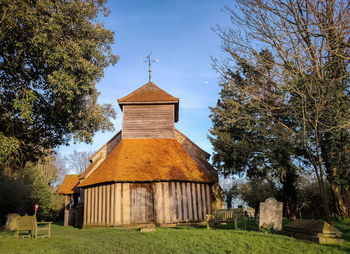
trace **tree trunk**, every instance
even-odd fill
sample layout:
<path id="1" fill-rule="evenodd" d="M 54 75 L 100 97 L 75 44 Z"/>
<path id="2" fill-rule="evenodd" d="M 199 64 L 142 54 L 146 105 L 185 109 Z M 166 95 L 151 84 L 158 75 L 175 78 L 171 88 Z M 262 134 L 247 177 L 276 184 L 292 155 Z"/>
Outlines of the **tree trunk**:
<path id="1" fill-rule="evenodd" d="M 322 172 L 321 173 L 322 168 L 319 169 L 316 164 L 315 166 L 314 164 L 314 168 L 317 178 L 320 191 L 320 193 L 322 201 L 322 206 L 325 218 L 326 221 L 330 224 L 332 224 L 332 217 L 330 211 L 329 205 L 329 201 L 323 177 Z"/>
<path id="2" fill-rule="evenodd" d="M 350 205 L 349 200 L 350 202 L 350 196 L 349 189 L 347 188 L 343 188 L 343 190 L 338 186 L 337 186 L 334 184 L 331 185 L 331 186 L 335 199 L 337 209 L 339 217 L 348 218 L 350 217 Z"/>
<path id="3" fill-rule="evenodd" d="M 318 168 L 316 164 L 312 165 L 314 166 L 315 174 L 316 174 L 320 192 L 321 197 L 322 201 L 322 206 L 325 218 L 326 221 L 330 224 L 332 224 L 332 217 L 330 211 L 329 204 L 329 200 L 327 196 L 327 193 L 323 177 L 322 171 L 322 167 Z M 321 160 L 320 157 L 319 160 Z M 322 163 L 319 164 L 322 165 Z"/>
<path id="4" fill-rule="evenodd" d="M 325 219 L 329 224 L 332 224 L 332 218 L 329 206 L 329 199 L 328 199 L 326 191 L 323 183 L 323 190 L 321 191 L 322 205 L 324 213 Z"/>

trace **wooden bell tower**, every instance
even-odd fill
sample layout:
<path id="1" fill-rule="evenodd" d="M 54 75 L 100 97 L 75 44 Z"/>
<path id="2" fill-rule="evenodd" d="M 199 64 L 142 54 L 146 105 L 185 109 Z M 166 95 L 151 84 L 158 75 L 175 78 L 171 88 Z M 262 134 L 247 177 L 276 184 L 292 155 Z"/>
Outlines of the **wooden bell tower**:
<path id="1" fill-rule="evenodd" d="M 175 131 L 174 123 L 178 121 L 179 99 L 170 95 L 151 82 L 149 82 L 130 94 L 118 100 L 119 106 L 123 112 L 122 133 L 122 139 L 162 138 L 174 138 L 174 129 Z"/>

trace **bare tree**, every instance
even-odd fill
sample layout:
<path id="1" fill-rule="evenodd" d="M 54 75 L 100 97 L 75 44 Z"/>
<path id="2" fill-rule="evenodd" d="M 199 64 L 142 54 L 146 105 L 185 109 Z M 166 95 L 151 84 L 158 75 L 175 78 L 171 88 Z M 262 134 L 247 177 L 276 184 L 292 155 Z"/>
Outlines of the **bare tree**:
<path id="1" fill-rule="evenodd" d="M 235 8 L 225 8 L 230 17 L 233 26 L 228 28 L 217 27 L 216 31 L 222 40 L 222 47 L 231 57 L 223 63 L 215 60 L 217 70 L 222 73 L 223 81 L 236 94 L 234 100 L 230 102 L 237 112 L 248 106 L 256 112 L 254 120 L 263 119 L 266 129 L 275 139 L 283 139 L 294 145 L 296 149 L 293 160 L 307 168 L 312 168 L 318 181 L 326 221 L 332 221 L 325 181 L 329 180 L 336 198 L 340 215 L 350 216 L 350 203 L 346 205 L 344 195 L 349 195 L 349 182 L 343 191 L 338 191 L 340 184 L 337 179 L 342 175 L 349 179 L 350 101 L 349 69 L 350 51 L 350 2 L 346 0 L 236 0 Z M 255 82 L 237 87 L 237 80 L 232 80 L 233 73 L 242 71 L 242 65 L 260 78 L 251 79 L 243 73 L 247 82 L 255 80 Z M 233 113 L 233 117 L 229 120 L 229 124 L 234 124 L 243 119 L 249 121 L 252 115 L 248 114 Z M 342 155 L 335 164 L 335 150 Z M 265 57 L 262 52 L 272 52 L 271 57 Z M 334 149 L 327 146 L 327 142 L 332 142 Z M 232 60 L 239 65 L 231 64 Z"/>
<path id="2" fill-rule="evenodd" d="M 94 153 L 95 152 L 89 152 L 85 151 L 83 152 L 79 152 L 76 150 L 75 150 L 70 154 L 65 156 L 65 162 L 67 170 L 68 171 L 77 174 L 82 174 L 85 170 L 90 164 L 89 159 Z"/>
<path id="3" fill-rule="evenodd" d="M 60 184 L 61 184 L 64 178 L 67 173 L 67 170 L 65 164 L 65 156 L 64 156 L 60 153 L 56 153 L 55 158 L 56 158 L 55 163 L 56 169 L 57 167 L 57 180 L 55 184 L 59 185 Z"/>

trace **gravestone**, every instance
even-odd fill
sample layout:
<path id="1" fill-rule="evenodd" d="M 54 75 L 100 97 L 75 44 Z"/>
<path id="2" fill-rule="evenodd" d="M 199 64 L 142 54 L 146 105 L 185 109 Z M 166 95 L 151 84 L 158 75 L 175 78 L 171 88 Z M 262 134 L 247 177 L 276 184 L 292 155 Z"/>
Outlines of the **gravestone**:
<path id="1" fill-rule="evenodd" d="M 5 226 L 5 230 L 10 231 L 16 230 L 16 218 L 21 216 L 17 213 L 9 213 L 7 216 L 7 220 Z"/>
<path id="2" fill-rule="evenodd" d="M 246 210 L 248 218 L 249 219 L 255 219 L 255 209 L 250 207 L 249 206 Z"/>
<path id="3" fill-rule="evenodd" d="M 322 220 L 315 220 L 299 219 L 285 225 L 282 232 L 285 235 L 293 237 L 299 239 L 307 240 L 315 242 L 322 244 L 333 244 L 342 243 L 345 241 L 341 238 L 343 234 L 337 229 L 333 226 Z"/>
<path id="4" fill-rule="evenodd" d="M 282 229 L 282 219 L 283 203 L 279 202 L 275 199 L 273 198 L 269 198 L 264 201 L 266 202 L 260 202 L 259 221 L 259 230 L 262 226 L 263 225 L 269 227 L 271 226 L 273 230 L 277 231 L 281 231 Z"/>
<path id="5" fill-rule="evenodd" d="M 140 232 L 155 232 L 156 230 L 156 228 L 154 227 L 142 227 L 141 229 L 140 227 Z"/>
<path id="6" fill-rule="evenodd" d="M 142 232 L 155 232 L 156 230 L 156 229 L 155 225 L 147 225 L 145 226 L 144 226 L 139 229 L 141 233 Z"/>

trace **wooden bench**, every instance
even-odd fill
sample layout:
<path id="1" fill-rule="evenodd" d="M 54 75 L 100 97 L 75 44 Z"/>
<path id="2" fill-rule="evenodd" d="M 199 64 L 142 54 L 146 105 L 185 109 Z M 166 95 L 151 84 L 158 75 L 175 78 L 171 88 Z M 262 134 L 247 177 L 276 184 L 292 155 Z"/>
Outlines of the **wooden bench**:
<path id="1" fill-rule="evenodd" d="M 16 238 L 22 237 L 25 238 L 25 237 L 32 238 L 46 238 L 44 237 L 50 238 L 51 236 L 51 226 L 52 222 L 37 222 L 35 216 L 21 216 L 16 218 Z M 43 234 L 39 234 L 41 233 L 38 233 L 43 231 L 47 231 Z M 24 230 L 26 234 L 21 235 L 21 231 L 23 233 Z"/>
<path id="2" fill-rule="evenodd" d="M 36 224 L 35 233 L 35 237 L 36 239 L 40 237 L 41 238 L 46 238 L 44 237 L 50 238 L 51 236 L 51 226 L 52 222 L 37 222 Z M 41 233 L 38 233 L 43 231 L 47 231 L 43 234 L 39 234 Z"/>
<path id="3" fill-rule="evenodd" d="M 36 223 L 36 219 L 35 216 L 21 216 L 16 218 L 16 236 L 17 240 L 19 237 L 26 238 L 24 237 L 30 238 L 34 238 L 35 234 Z M 21 235 L 22 232 L 25 231 L 25 234 Z"/>
<path id="4" fill-rule="evenodd" d="M 238 228 L 238 221 L 239 219 L 243 220 L 243 225 L 246 230 L 246 226 L 244 212 L 244 208 L 235 208 L 233 209 L 219 209 L 215 211 L 214 215 L 207 215 L 206 224 L 208 230 L 211 227 L 215 228 L 216 225 L 226 223 L 233 223 L 235 229 L 237 230 Z"/>

